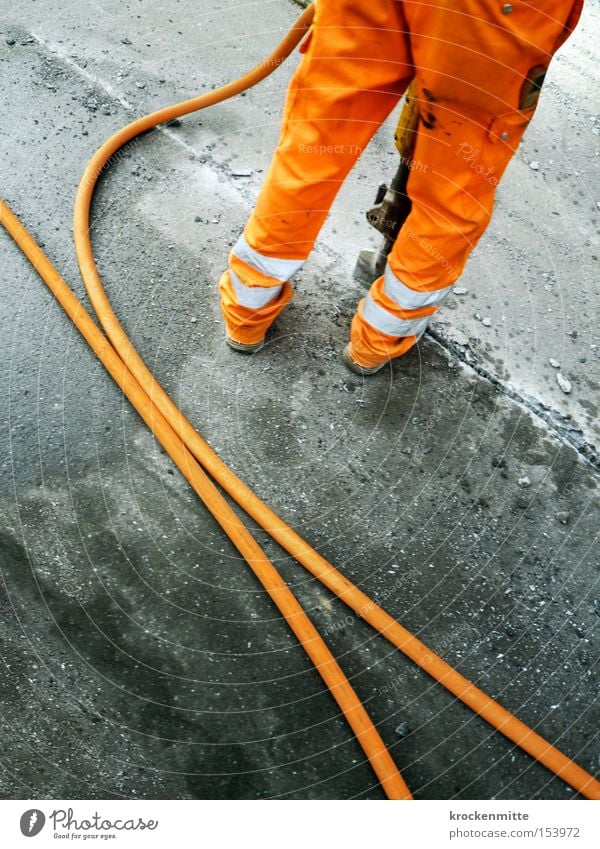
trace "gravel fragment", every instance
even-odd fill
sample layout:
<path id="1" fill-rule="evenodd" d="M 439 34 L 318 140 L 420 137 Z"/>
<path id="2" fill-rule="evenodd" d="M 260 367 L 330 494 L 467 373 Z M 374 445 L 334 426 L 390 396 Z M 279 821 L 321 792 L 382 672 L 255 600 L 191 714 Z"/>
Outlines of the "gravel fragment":
<path id="1" fill-rule="evenodd" d="M 482 324 L 487 327 L 491 327 L 492 326 L 492 322 L 490 318 L 488 317 L 484 317 L 482 320 Z"/>
<path id="2" fill-rule="evenodd" d="M 468 293 L 468 289 L 462 286 L 458 286 L 454 288 L 454 293 L 457 295 L 461 295 L 459 296 L 465 295 Z"/>
<path id="3" fill-rule="evenodd" d="M 530 169 L 536 171 L 538 171 L 540 166 L 538 161 L 531 161 L 529 164 Z"/>
<path id="4" fill-rule="evenodd" d="M 398 737 L 403 738 L 407 736 L 411 733 L 411 729 L 410 725 L 406 722 L 401 722 L 395 729 L 395 733 Z"/>
<path id="5" fill-rule="evenodd" d="M 556 379 L 559 386 L 562 391 L 566 394 L 570 394 L 572 389 L 572 385 L 570 381 L 563 377 L 560 372 L 556 374 Z"/>
<path id="6" fill-rule="evenodd" d="M 530 487 L 531 483 L 530 479 L 526 476 L 525 476 L 518 478 L 518 485 L 522 488 L 526 488 Z"/>
<path id="7" fill-rule="evenodd" d="M 549 358 L 549 364 L 554 368 L 560 368 L 560 363 L 556 360 L 553 358 Z"/>
<path id="8" fill-rule="evenodd" d="M 561 511 L 556 513 L 556 517 L 562 525 L 566 525 L 570 522 L 571 514 L 567 511 Z"/>

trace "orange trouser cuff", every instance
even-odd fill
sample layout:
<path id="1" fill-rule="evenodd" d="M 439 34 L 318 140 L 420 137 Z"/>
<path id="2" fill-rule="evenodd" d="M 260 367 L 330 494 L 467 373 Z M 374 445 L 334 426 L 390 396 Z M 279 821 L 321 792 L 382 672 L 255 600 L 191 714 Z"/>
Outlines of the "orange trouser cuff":
<path id="1" fill-rule="evenodd" d="M 351 355 L 363 366 L 373 366 L 407 352 L 422 334 L 429 318 L 448 294 L 491 218 L 496 188 L 534 112 L 543 75 L 555 50 L 577 21 L 581 0 L 542 0 L 535 4 L 494 4 L 478 0 L 429 4 L 360 0 L 318 1 L 310 36 L 304 43 L 304 56 L 289 86 L 279 142 L 254 210 L 230 257 L 230 272 L 221 282 L 222 307 L 229 334 L 240 341 L 257 342 L 291 297 L 289 282 L 310 252 L 334 198 L 352 166 L 413 79 L 420 116 L 407 186 L 412 208 L 390 252 L 386 278 L 377 282 L 361 303 L 351 327 Z"/>
<path id="2" fill-rule="evenodd" d="M 247 308 L 238 304 L 236 296 L 232 286 L 228 270 L 222 274 L 219 283 L 219 288 L 221 299 L 221 309 L 225 322 L 228 335 L 235 340 L 247 344 L 253 344 L 263 339 L 269 327 L 292 298 L 292 288 L 288 281 L 283 284 L 280 294 L 266 305 L 258 309 Z"/>
<path id="3" fill-rule="evenodd" d="M 361 365 L 368 368 L 376 366 L 386 362 L 390 359 L 400 357 L 409 351 L 417 341 L 417 337 L 413 335 L 399 338 L 390 336 L 375 329 L 365 321 L 361 314 L 361 305 L 352 319 L 350 337 L 352 358 Z"/>

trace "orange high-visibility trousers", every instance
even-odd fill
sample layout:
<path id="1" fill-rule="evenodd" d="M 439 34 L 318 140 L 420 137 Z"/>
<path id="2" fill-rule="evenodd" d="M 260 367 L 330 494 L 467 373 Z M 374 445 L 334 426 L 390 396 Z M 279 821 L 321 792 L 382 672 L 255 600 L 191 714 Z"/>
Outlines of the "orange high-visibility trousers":
<path id="1" fill-rule="evenodd" d="M 302 48 L 303 58 L 289 85 L 279 142 L 255 208 L 229 258 L 229 267 L 220 280 L 221 305 L 229 337 L 244 343 L 258 342 L 292 296 L 290 279 L 307 258 L 337 192 L 360 153 L 414 78 L 420 118 L 407 189 L 413 205 L 391 252 L 384 276 L 375 281 L 366 297 L 361 300 L 351 326 L 351 354 L 358 363 L 369 367 L 405 353 L 423 333 L 429 320 L 453 286 L 490 219 L 496 187 L 533 114 L 543 78 L 552 56 L 576 24 L 583 0 L 546 0 L 506 3 L 495 0 L 378 0 L 318 0 L 313 26 Z"/>

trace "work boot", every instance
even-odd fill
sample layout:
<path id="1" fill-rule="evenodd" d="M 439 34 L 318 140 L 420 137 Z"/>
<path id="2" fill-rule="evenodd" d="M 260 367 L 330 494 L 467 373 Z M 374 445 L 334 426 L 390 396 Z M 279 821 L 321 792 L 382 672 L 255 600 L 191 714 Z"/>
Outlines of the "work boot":
<path id="1" fill-rule="evenodd" d="M 354 373 L 362 376 L 366 376 L 374 374 L 380 370 L 386 365 L 387 361 L 371 367 L 363 366 L 353 359 L 351 351 L 351 343 L 348 343 L 341 354 L 341 360 L 346 367 Z"/>
<path id="2" fill-rule="evenodd" d="M 235 340 L 226 333 L 226 342 L 229 347 L 238 352 L 249 354 L 255 353 L 259 351 L 264 347 L 265 341 L 264 337 L 256 343 L 245 343 Z"/>

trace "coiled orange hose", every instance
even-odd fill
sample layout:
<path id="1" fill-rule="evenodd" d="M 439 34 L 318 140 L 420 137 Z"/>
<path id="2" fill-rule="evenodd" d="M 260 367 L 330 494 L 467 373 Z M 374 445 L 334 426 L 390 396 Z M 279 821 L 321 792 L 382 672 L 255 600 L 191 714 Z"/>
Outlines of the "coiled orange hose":
<path id="1" fill-rule="evenodd" d="M 192 455 L 252 518 L 319 580 L 412 660 L 495 728 L 583 795 L 593 799 L 600 799 L 600 783 L 588 773 L 455 670 L 395 620 L 312 548 L 234 474 L 199 435 L 153 377 L 128 339 L 110 305 L 95 265 L 89 233 L 89 214 L 94 187 L 105 165 L 119 148 L 136 136 L 162 123 L 222 101 L 251 87 L 275 70 L 300 41 L 312 21 L 313 7 L 308 7 L 271 56 L 253 70 L 239 79 L 209 93 L 148 115 L 122 129 L 101 146 L 87 166 L 77 193 L 74 220 L 75 245 L 81 272 L 92 304 L 112 345 L 105 339 L 47 259 L 27 234 L 19 233 L 20 225 L 4 204 L 0 203 L 0 220 L 32 261 L 53 291 L 66 288 L 76 304 L 69 307 L 72 319 L 81 330 L 80 319 L 85 315 L 87 339 L 104 363 L 117 352 L 118 365 L 106 366 L 130 399 L 140 396 L 138 411 L 161 440 L 160 432 L 175 452 L 172 458 L 229 535 L 233 527 L 248 552 L 263 564 L 266 559 L 247 530 L 239 521 L 207 478 L 200 478 Z M 256 573 L 255 563 L 248 561 Z M 87 325 L 89 320 L 95 334 Z"/>

